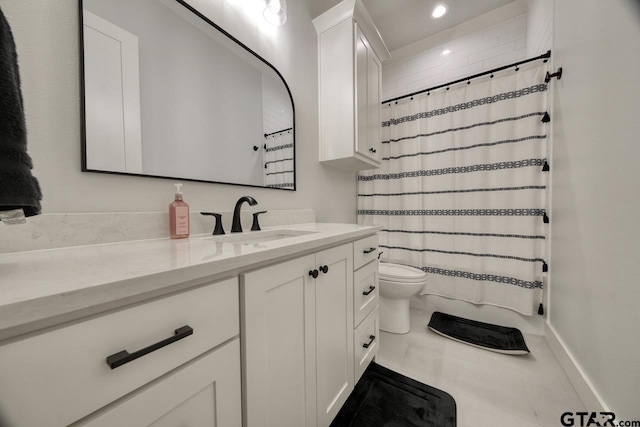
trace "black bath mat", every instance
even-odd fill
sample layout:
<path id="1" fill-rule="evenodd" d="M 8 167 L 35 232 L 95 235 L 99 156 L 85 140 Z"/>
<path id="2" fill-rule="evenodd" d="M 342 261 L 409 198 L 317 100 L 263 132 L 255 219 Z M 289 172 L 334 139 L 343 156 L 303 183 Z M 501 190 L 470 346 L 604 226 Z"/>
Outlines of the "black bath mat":
<path id="1" fill-rule="evenodd" d="M 428 325 L 429 328 L 435 332 L 452 339 L 475 346 L 500 353 L 521 355 L 530 353 L 523 336 L 519 329 L 490 324 L 471 320 L 438 312 L 434 312 Z"/>
<path id="2" fill-rule="evenodd" d="M 372 362 L 364 373 L 342 408 L 332 423 L 330 427 L 456 427 L 456 404 L 454 399 L 447 393 L 406 377 Z"/>

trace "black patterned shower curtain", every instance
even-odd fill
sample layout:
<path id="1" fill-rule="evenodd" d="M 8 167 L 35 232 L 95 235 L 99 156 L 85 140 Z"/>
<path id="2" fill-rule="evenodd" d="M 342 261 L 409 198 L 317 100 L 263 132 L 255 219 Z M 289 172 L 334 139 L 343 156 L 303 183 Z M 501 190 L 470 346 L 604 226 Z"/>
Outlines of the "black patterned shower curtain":
<path id="1" fill-rule="evenodd" d="M 547 265 L 545 259 L 547 225 L 548 133 L 546 64 L 530 65 L 517 71 L 510 69 L 492 78 L 488 76 L 383 106 L 383 163 L 380 169 L 360 173 L 358 180 L 358 223 L 384 225 L 379 244 L 384 250 L 383 260 L 417 267 L 428 273 L 428 283 L 423 293 L 508 308 L 526 315 L 534 314 L 540 300 Z"/>

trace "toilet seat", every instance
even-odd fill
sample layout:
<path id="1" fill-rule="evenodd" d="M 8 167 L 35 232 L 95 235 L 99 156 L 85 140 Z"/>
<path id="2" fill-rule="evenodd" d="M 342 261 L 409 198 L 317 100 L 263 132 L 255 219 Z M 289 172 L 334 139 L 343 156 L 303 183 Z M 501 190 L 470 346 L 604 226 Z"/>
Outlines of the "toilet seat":
<path id="1" fill-rule="evenodd" d="M 422 283 L 426 281 L 426 273 L 423 271 L 413 267 L 390 263 L 380 263 L 379 268 L 379 279 L 391 283 Z"/>

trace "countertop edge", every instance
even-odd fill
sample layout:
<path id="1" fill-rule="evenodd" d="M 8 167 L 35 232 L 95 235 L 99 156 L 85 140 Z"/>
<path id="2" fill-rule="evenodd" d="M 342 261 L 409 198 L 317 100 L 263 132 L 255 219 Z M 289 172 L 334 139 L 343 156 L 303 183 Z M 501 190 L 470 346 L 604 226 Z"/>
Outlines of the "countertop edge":
<path id="1" fill-rule="evenodd" d="M 201 286 L 251 270 L 288 259 L 293 255 L 297 257 L 372 235 L 381 230 L 382 226 L 365 226 L 361 229 L 331 234 L 317 239 L 283 246 L 263 251 L 241 255 L 220 261 L 215 261 L 139 276 L 70 291 L 10 303 L 0 306 L 0 341 L 31 333 L 88 317 L 104 313 Z"/>

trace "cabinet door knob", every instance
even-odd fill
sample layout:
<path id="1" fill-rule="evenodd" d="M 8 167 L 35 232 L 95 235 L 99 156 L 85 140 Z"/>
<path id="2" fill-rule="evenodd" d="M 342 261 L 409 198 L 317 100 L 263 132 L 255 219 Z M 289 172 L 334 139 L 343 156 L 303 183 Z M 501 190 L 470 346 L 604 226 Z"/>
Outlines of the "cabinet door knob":
<path id="1" fill-rule="evenodd" d="M 375 153 L 378 151 L 372 147 L 372 148 L 369 149 L 370 152 Z"/>
<path id="2" fill-rule="evenodd" d="M 329 267 L 325 265 L 326 266 L 320 266 L 319 269 L 322 273 L 328 273 L 329 269 Z"/>
<path id="3" fill-rule="evenodd" d="M 363 295 L 366 296 L 367 296 L 372 293 L 374 289 L 375 291 L 375 286 L 369 286 L 369 290 L 367 291 L 363 291 Z"/>
<path id="4" fill-rule="evenodd" d="M 376 335 L 370 335 L 369 339 L 371 340 L 367 343 L 364 343 L 363 346 L 363 348 L 369 348 L 374 341 L 376 337 L 374 336 Z"/>
<path id="5" fill-rule="evenodd" d="M 313 277 L 315 279 L 317 278 L 319 274 L 318 270 L 313 270 L 311 271 L 310 269 L 309 274 L 309 276 Z"/>
<path id="6" fill-rule="evenodd" d="M 363 252 L 364 254 L 368 254 L 373 252 L 377 249 L 374 247 L 369 248 L 368 250 L 364 250 Z"/>
<path id="7" fill-rule="evenodd" d="M 151 345 L 133 353 L 129 353 L 126 349 L 107 357 L 106 361 L 109 366 L 114 369 L 152 352 L 189 336 L 193 334 L 193 329 L 187 325 L 175 330 L 173 336 Z"/>

